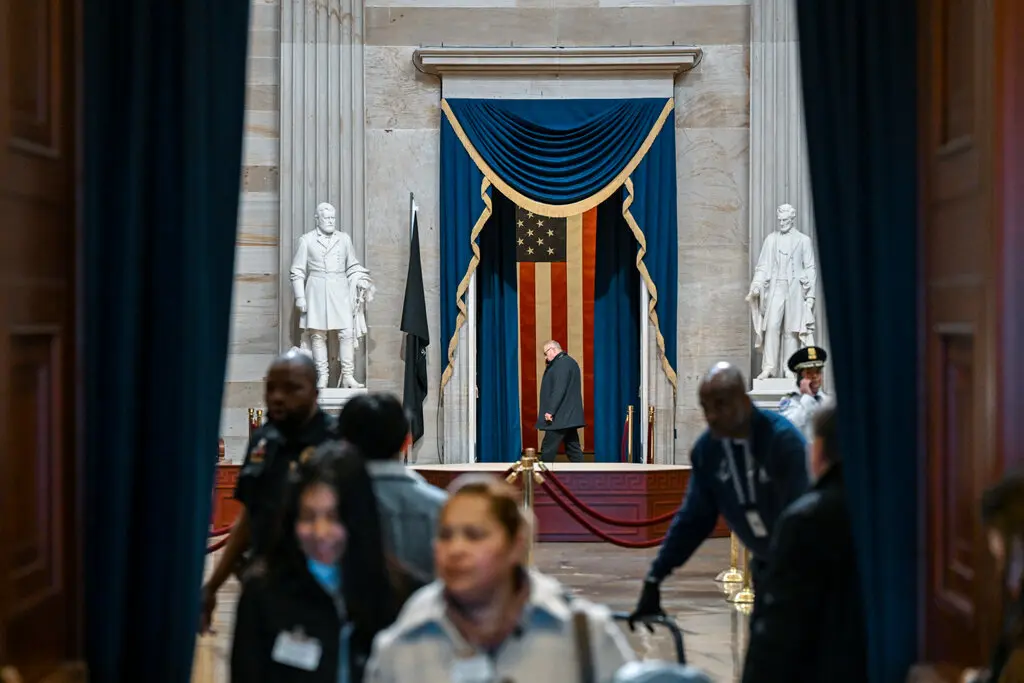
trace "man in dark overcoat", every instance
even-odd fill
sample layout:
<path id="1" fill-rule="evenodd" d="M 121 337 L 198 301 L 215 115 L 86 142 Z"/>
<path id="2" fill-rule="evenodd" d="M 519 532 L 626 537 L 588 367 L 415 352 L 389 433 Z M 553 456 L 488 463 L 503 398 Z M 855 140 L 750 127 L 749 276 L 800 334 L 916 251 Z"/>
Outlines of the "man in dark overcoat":
<path id="1" fill-rule="evenodd" d="M 544 344 L 543 351 L 546 363 L 540 391 L 536 428 L 545 432 L 540 450 L 543 462 L 554 462 L 560 444 L 564 442 L 567 456 L 570 462 L 583 462 L 583 457 L 578 430 L 585 426 L 581 371 L 578 363 L 563 350 L 558 341 L 550 340 Z"/>

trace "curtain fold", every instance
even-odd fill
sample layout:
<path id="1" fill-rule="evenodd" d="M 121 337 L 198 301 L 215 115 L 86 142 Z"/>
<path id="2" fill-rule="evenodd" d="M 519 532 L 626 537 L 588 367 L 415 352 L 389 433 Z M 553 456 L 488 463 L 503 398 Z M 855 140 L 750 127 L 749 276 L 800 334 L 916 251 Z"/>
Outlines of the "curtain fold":
<path id="1" fill-rule="evenodd" d="M 529 199 L 546 204 L 567 205 L 593 197 L 616 179 L 640 151 L 666 107 L 666 99 L 655 98 L 619 100 L 522 100 L 449 99 L 445 101 L 471 144 L 495 174 Z M 533 210 L 526 202 L 520 202 L 520 206 Z"/>
<path id="2" fill-rule="evenodd" d="M 916 158 L 916 6 L 909 0 L 797 0 L 802 80 L 820 268 L 829 316 L 832 364 L 840 406 L 840 425 L 849 508 L 864 590 L 871 682 L 888 683 L 904 680 L 917 650 L 919 575 L 917 558 L 919 514 L 918 473 L 922 467 L 918 440 L 920 376 L 918 329 L 919 253 Z"/>
<path id="3" fill-rule="evenodd" d="M 182 0 L 176 3 L 139 4 L 125 0 L 97 0 L 84 7 L 84 214 L 82 278 L 82 342 L 84 485 L 84 579 L 86 651 L 91 681 L 186 682 L 190 679 L 209 517 L 228 339 L 242 148 L 249 0 Z"/>
<path id="4" fill-rule="evenodd" d="M 623 428 L 628 404 L 634 406 L 634 456 L 640 455 L 640 426 L 647 423 L 639 414 L 640 360 L 640 334 L 641 314 L 639 297 L 641 281 L 634 263 L 638 252 L 637 244 L 623 216 L 623 198 L 618 194 L 599 205 L 597 217 L 597 238 L 594 307 L 594 327 L 600 332 L 594 334 L 594 358 L 595 368 L 593 441 L 596 462 L 619 462 L 622 451 Z"/>
<path id="5" fill-rule="evenodd" d="M 515 204 L 496 191 L 493 195 L 493 212 L 480 237 L 481 262 L 477 270 L 477 348 L 481 350 L 478 365 L 479 408 L 477 434 L 477 459 L 482 462 L 516 462 L 522 451 L 522 440 L 519 383 L 518 311 Z"/>

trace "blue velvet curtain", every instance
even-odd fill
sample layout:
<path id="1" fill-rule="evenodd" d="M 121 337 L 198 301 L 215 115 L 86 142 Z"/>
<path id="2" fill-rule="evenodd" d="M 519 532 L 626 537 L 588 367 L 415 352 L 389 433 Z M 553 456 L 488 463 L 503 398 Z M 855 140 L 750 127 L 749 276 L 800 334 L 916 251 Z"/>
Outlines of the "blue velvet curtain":
<path id="1" fill-rule="evenodd" d="M 634 456 L 640 455 L 640 426 L 647 422 L 639 417 L 640 353 L 640 277 L 635 265 L 638 246 L 622 214 L 623 198 L 618 192 L 599 206 L 597 219 L 594 322 L 594 409 L 593 442 L 596 462 L 616 462 L 620 460 L 624 422 L 627 406 L 632 404 L 637 412 L 634 418 Z"/>
<path id="2" fill-rule="evenodd" d="M 917 294 L 919 284 L 916 155 L 916 62 L 915 3 L 910 0 L 797 0 L 801 62 L 815 216 L 823 282 L 833 349 L 829 349 L 840 403 L 840 425 L 850 512 L 863 582 L 870 658 L 870 680 L 874 683 L 903 682 L 917 650 L 918 589 L 917 538 L 919 519 L 918 478 L 921 448 L 918 439 L 918 394 L 920 385 Z"/>
<path id="3" fill-rule="evenodd" d="M 210 508 L 228 338 L 241 158 L 249 0 L 185 0 L 163 3 L 98 0 L 84 4 L 84 107 L 83 381 L 86 650 L 91 681 L 189 682 Z"/>
<path id="4" fill-rule="evenodd" d="M 510 187 L 530 199 L 548 204 L 565 205 L 586 199 L 611 182 L 635 155 L 666 107 L 665 99 L 605 100 L 454 100 L 446 101 L 459 126 L 488 166 Z M 631 209 L 647 241 L 646 265 L 658 292 L 657 312 L 665 343 L 666 357 L 674 375 L 676 362 L 677 227 L 674 118 L 671 112 L 643 161 L 633 172 L 634 199 Z M 443 347 L 442 366 L 448 367 L 448 342 L 454 335 L 457 316 L 456 291 L 471 261 L 470 234 L 485 205 L 479 194 L 483 174 L 472 161 L 447 116 L 441 116 L 441 307 Z"/>
<path id="5" fill-rule="evenodd" d="M 513 462 L 519 459 L 522 449 L 521 415 L 519 389 L 518 307 L 516 247 L 516 206 L 499 192 L 493 192 L 493 213 L 480 236 L 481 261 L 477 270 L 477 348 L 482 351 L 478 356 L 478 386 L 480 395 L 477 431 L 477 460 L 484 462 Z"/>

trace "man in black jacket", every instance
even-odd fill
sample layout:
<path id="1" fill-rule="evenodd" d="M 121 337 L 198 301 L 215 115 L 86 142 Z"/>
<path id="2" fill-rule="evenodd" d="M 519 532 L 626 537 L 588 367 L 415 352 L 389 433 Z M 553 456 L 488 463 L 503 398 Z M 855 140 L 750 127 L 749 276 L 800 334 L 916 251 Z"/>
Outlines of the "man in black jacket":
<path id="1" fill-rule="evenodd" d="M 777 522 L 772 541 L 771 560 L 759 587 L 761 595 L 752 617 L 751 633 L 743 674 L 743 683 L 861 683 L 866 680 L 866 639 L 859 575 L 843 480 L 842 463 L 837 440 L 837 421 L 835 405 L 829 400 L 813 416 L 814 437 L 809 460 L 811 474 L 816 480 L 811 489 L 787 508 Z"/>
<path id="2" fill-rule="evenodd" d="M 536 428 L 545 432 L 541 447 L 542 461 L 554 462 L 560 444 L 564 441 L 567 456 L 570 462 L 583 462 L 583 456 L 579 438 L 578 429 L 585 426 L 584 411 L 582 399 L 582 378 L 578 363 L 565 352 L 556 340 L 548 340 L 542 349 L 547 364 L 541 384 Z"/>

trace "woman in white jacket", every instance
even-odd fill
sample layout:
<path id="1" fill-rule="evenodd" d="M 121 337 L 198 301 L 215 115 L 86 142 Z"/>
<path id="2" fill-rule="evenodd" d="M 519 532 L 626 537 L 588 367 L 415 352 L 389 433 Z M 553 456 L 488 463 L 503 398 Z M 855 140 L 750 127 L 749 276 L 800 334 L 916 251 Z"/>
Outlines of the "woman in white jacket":
<path id="1" fill-rule="evenodd" d="M 611 683 L 617 670 L 635 656 L 606 608 L 570 596 L 556 580 L 524 567 L 531 530 L 519 507 L 517 492 L 501 480 L 468 475 L 453 484 L 451 496 L 442 511 L 435 549 L 437 580 L 411 596 L 394 624 L 376 637 L 365 679 L 367 683 L 404 683 L 408 681 L 458 681 L 462 683 L 493 683 L 509 680 L 524 683 Z"/>

